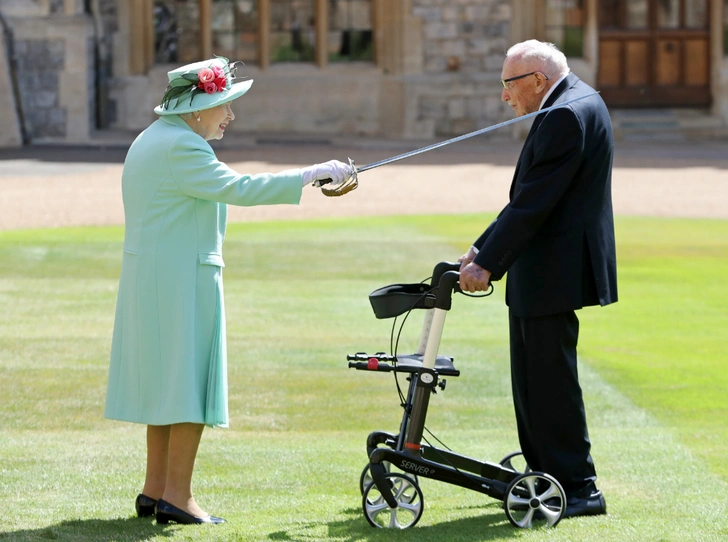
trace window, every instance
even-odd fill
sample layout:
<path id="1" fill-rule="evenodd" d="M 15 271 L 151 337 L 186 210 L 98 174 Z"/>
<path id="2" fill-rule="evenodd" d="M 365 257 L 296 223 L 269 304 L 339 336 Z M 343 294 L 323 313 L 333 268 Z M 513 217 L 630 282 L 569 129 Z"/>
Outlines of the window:
<path id="1" fill-rule="evenodd" d="M 257 0 L 212 0 L 210 21 L 211 27 L 212 53 L 247 64 L 256 64 L 258 56 L 257 32 L 259 17 Z"/>
<path id="2" fill-rule="evenodd" d="M 372 22 L 372 0 L 329 0 L 328 60 L 332 62 L 347 61 L 373 61 Z"/>
<path id="3" fill-rule="evenodd" d="M 292 62 L 315 62 L 322 66 L 327 62 L 374 61 L 372 26 L 374 3 L 381 0 L 153 0 L 154 59 L 156 63 L 190 63 L 214 54 L 241 61 L 249 65 L 257 64 L 266 67 L 269 63 Z"/>
<path id="4" fill-rule="evenodd" d="M 156 0 L 153 7 L 154 43 L 155 50 L 154 57 L 156 63 L 189 63 L 199 60 L 200 29 L 198 24 L 199 18 L 199 4 L 197 0 Z"/>
<path id="5" fill-rule="evenodd" d="M 315 13 L 316 9 L 315 0 L 270 0 L 270 54 L 271 62 L 313 62 L 315 58 L 316 30 L 316 22 Z"/>
<path id="6" fill-rule="evenodd" d="M 686 2 L 685 9 L 685 28 L 708 28 L 708 4 L 707 0 L 697 0 L 699 1 Z"/>
<path id="7" fill-rule="evenodd" d="M 545 24 L 546 40 L 553 43 L 568 57 L 582 57 L 584 41 L 584 0 L 547 0 Z"/>

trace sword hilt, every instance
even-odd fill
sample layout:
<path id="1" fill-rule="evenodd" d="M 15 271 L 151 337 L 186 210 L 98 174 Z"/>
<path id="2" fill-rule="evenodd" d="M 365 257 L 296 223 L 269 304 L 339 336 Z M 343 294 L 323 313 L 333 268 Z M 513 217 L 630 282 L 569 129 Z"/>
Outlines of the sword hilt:
<path id="1" fill-rule="evenodd" d="M 347 184 L 348 180 L 353 177 L 354 181 L 353 182 L 358 185 L 358 174 L 357 176 L 358 171 L 353 160 L 350 158 L 348 158 L 349 164 L 352 170 L 352 174 L 347 181 L 343 184 Z M 321 179 L 314 181 L 313 186 L 317 187 L 321 187 L 334 181 L 330 178 L 326 179 Z"/>

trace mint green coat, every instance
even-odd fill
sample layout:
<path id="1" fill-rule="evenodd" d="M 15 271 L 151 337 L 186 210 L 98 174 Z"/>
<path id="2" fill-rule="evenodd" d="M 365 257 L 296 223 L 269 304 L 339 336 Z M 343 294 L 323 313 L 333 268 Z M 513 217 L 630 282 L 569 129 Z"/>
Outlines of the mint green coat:
<path id="1" fill-rule="evenodd" d="M 106 418 L 153 425 L 163 425 L 186 422 L 224 427 L 228 426 L 226 347 L 222 273 L 222 247 L 227 221 L 227 204 L 246 206 L 273 204 L 299 204 L 302 190 L 301 172 L 297 169 L 274 174 L 247 175 L 236 172 L 217 159 L 212 148 L 177 115 L 162 116 L 136 138 L 128 152 L 122 175 L 122 189 L 125 217 L 125 234 L 121 275 L 116 309 L 105 411 Z"/>

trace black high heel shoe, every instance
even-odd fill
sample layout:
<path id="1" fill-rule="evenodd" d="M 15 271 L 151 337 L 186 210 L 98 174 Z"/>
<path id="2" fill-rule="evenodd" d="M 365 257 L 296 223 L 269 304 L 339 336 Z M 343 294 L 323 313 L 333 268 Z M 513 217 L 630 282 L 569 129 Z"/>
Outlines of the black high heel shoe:
<path id="1" fill-rule="evenodd" d="M 155 515 L 155 507 L 158 501 L 142 494 L 139 494 L 136 499 L 135 503 L 135 507 L 137 512 L 138 517 L 149 517 Z"/>
<path id="2" fill-rule="evenodd" d="M 170 520 L 180 524 L 200 524 L 207 523 L 218 524 L 225 523 L 225 519 L 218 517 L 210 516 L 203 518 L 197 517 L 184 511 L 159 498 L 156 505 L 156 520 L 158 524 L 167 524 Z"/>

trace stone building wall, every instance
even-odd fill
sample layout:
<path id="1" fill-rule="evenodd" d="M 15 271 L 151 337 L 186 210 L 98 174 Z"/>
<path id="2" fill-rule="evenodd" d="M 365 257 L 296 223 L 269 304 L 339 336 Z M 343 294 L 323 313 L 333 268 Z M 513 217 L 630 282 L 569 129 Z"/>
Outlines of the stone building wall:
<path id="1" fill-rule="evenodd" d="M 59 95 L 60 74 L 65 68 L 65 42 L 61 39 L 16 39 L 15 44 L 15 51 L 18 68 L 18 80 L 27 133 L 31 140 L 46 138 L 65 138 L 66 134 L 67 114 L 66 109 L 60 106 Z"/>
<path id="2" fill-rule="evenodd" d="M 433 84 L 419 92 L 416 114 L 420 124 L 430 125 L 431 136 L 452 136 L 475 130 L 503 119 L 507 111 L 500 100 L 499 76 L 505 51 L 512 44 L 510 40 L 511 4 L 510 0 L 412 0 L 412 13 L 422 19 L 422 65 L 424 75 L 431 75 Z"/>
<path id="3" fill-rule="evenodd" d="M 15 74 L 20 95 L 20 102 L 26 135 L 29 142 L 60 142 L 77 143 L 89 141 L 96 124 L 95 59 L 94 35 L 91 21 L 87 16 L 50 13 L 46 15 L 6 17 L 13 29 L 13 45 L 16 69 Z M 60 5 L 51 3 L 48 8 L 55 9 Z"/>
<path id="4" fill-rule="evenodd" d="M 511 12 L 511 4 L 509 0 L 412 0 L 413 15 L 422 18 L 423 44 L 423 65 L 425 73 L 442 73 L 447 71 L 469 73 L 477 73 L 500 68 L 503 53 L 508 47 L 509 43 Z"/>

